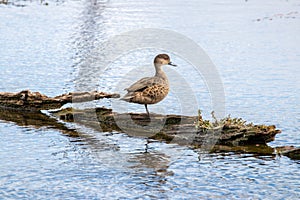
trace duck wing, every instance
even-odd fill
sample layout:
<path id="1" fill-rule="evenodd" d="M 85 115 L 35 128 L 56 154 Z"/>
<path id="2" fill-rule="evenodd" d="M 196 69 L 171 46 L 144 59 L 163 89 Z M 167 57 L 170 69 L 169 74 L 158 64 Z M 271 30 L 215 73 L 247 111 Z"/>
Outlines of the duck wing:
<path id="1" fill-rule="evenodd" d="M 142 91 L 147 88 L 157 84 L 160 84 L 164 81 L 160 79 L 162 78 L 156 77 L 146 77 L 144 78 L 143 78 L 133 84 L 129 87 L 124 90 L 127 90 L 129 92 L 133 92 Z"/>

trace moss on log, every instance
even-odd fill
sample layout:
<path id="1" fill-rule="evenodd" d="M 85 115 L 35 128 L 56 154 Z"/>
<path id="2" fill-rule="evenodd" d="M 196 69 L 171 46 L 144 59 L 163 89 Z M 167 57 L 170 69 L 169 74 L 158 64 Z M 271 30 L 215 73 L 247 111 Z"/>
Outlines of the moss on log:
<path id="1" fill-rule="evenodd" d="M 110 94 L 102 92 L 95 91 L 91 92 L 76 92 L 64 94 L 54 97 L 49 97 L 45 95 L 38 92 L 32 92 L 29 90 L 25 90 L 17 93 L 4 92 L 0 92 L 0 107 L 4 109 L 10 109 L 24 111 L 39 112 L 40 110 L 57 109 L 63 105 L 68 103 L 77 102 L 82 102 L 95 100 L 105 98 L 117 98 L 120 96 L 117 94 Z"/>

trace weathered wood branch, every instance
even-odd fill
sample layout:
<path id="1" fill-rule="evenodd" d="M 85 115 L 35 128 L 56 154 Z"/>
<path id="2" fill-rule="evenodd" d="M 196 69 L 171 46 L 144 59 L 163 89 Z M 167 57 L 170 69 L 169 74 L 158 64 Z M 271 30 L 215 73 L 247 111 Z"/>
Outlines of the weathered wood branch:
<path id="1" fill-rule="evenodd" d="M 197 116 L 163 115 L 151 114 L 149 118 L 146 114 L 128 113 L 118 113 L 114 112 L 110 109 L 102 108 L 78 110 L 69 108 L 61 110 L 50 112 L 55 116 L 62 120 L 75 122 L 95 129 L 102 132 L 123 132 L 131 136 L 147 138 L 169 142 L 174 142 L 180 144 L 187 144 L 197 147 L 210 146 L 211 144 L 215 147 L 209 150 L 216 152 L 246 152 L 261 155 L 274 155 L 278 154 L 287 156 L 293 159 L 300 159 L 300 152 L 299 148 L 291 147 L 283 147 L 273 148 L 266 145 L 267 142 L 273 141 L 276 135 L 281 132 L 273 125 L 254 125 L 239 119 L 227 117 L 221 120 L 212 122 L 202 119 L 201 113 Z M 74 137 L 89 138 L 79 133 L 75 130 L 69 129 L 63 124 L 59 122 L 55 119 L 41 113 L 40 110 L 54 109 L 58 108 L 67 103 L 89 101 L 104 98 L 118 98 L 119 94 L 109 94 L 101 92 L 90 92 L 70 93 L 51 98 L 38 92 L 32 92 L 27 90 L 15 93 L 0 92 L 0 119 L 14 122 L 21 126 L 32 126 L 38 128 L 45 126 L 46 127 L 58 129 L 70 136 Z"/>
<path id="2" fill-rule="evenodd" d="M 110 109 L 103 108 L 79 110 L 69 108 L 53 112 L 53 114 L 63 120 L 76 121 L 76 122 L 96 129 L 102 131 L 113 131 L 124 132 L 130 135 L 145 137 L 156 139 L 163 139 L 169 142 L 175 139 L 179 142 L 195 145 L 201 145 L 208 140 L 220 145 L 230 145 L 232 146 L 254 144 L 265 144 L 274 140 L 276 134 L 282 132 L 274 126 L 246 124 L 243 120 L 237 119 L 226 118 L 222 121 L 216 122 L 207 126 L 207 124 L 203 125 L 203 121 L 199 123 L 199 116 L 194 116 L 166 115 L 151 114 L 150 119 L 146 114 L 126 113 L 122 114 L 114 112 Z"/>
<path id="3" fill-rule="evenodd" d="M 64 104 L 75 102 L 82 102 L 95 100 L 105 98 L 118 98 L 120 94 L 110 94 L 102 92 L 95 91 L 91 92 L 76 92 L 64 94 L 54 97 L 49 97 L 45 95 L 38 92 L 32 92 L 28 90 L 26 90 L 16 93 L 4 92 L 0 92 L 0 107 L 6 109 L 12 109 L 17 110 L 37 112 L 41 110 L 56 109 L 60 108 Z"/>
<path id="4" fill-rule="evenodd" d="M 165 115 L 151 114 L 150 119 L 146 114 L 128 113 L 121 114 L 114 112 L 110 109 L 103 108 L 76 110 L 71 108 L 67 108 L 62 110 L 52 112 L 53 115 L 63 120 L 70 122 L 75 122 L 102 132 L 124 132 L 130 136 L 147 138 L 186 145 L 191 145 L 197 148 L 203 145 L 207 145 L 206 141 L 215 142 L 210 152 L 233 152 L 248 153 L 271 156 L 282 155 L 290 157 L 292 159 L 300 159 L 300 149 L 292 146 L 278 147 L 269 147 L 266 143 L 274 140 L 276 134 L 282 132 L 273 125 L 259 125 L 247 124 L 244 120 L 229 117 L 219 121 L 217 127 L 207 127 L 208 121 L 203 121 L 201 116 L 189 117 L 191 116 Z M 159 126 L 160 123 L 164 123 L 163 127 Z M 156 124 L 160 129 L 155 129 Z M 130 122 L 127 120 L 133 120 Z"/>

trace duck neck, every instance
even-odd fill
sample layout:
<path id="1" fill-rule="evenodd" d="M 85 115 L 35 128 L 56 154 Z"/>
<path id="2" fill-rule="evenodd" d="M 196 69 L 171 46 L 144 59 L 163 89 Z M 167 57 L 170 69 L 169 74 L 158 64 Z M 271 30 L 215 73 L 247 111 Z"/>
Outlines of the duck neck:
<path id="1" fill-rule="evenodd" d="M 167 76 L 166 75 L 162 69 L 162 65 L 160 64 L 156 64 L 155 62 L 154 66 L 155 65 L 156 72 L 155 76 L 158 77 L 160 77 L 166 80 L 167 80 Z"/>

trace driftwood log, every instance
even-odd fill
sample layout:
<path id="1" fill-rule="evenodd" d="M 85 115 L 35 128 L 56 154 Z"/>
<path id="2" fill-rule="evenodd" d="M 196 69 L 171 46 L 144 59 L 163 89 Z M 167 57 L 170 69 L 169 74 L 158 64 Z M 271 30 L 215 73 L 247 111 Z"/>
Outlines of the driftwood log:
<path id="1" fill-rule="evenodd" d="M 114 131 L 127 133 L 128 135 L 144 137 L 154 139 L 163 140 L 170 142 L 175 139 L 176 143 L 189 144 L 196 146 L 200 146 L 204 144 L 204 142 L 210 142 L 214 144 L 232 146 L 264 144 L 274 140 L 276 134 L 282 132 L 273 125 L 269 126 L 248 124 L 244 121 L 240 119 L 233 119 L 229 117 L 222 120 L 217 120 L 213 123 L 207 121 L 203 121 L 201 115 L 192 117 L 191 116 L 171 115 L 166 115 L 150 114 L 150 119 L 146 114 L 128 113 L 121 114 L 114 112 L 110 109 L 102 108 L 79 110 L 77 110 L 70 108 L 52 112 L 52 114 L 63 120 L 75 122 L 98 130 L 104 132 L 110 132 Z"/>
<path id="2" fill-rule="evenodd" d="M 38 112 L 41 110 L 58 109 L 63 105 L 68 103 L 77 102 L 82 102 L 95 100 L 105 98 L 118 98 L 120 94 L 110 94 L 102 92 L 95 91 L 91 92 L 76 92 L 72 93 L 64 94 L 54 97 L 49 97 L 45 95 L 38 92 L 32 92 L 29 90 L 25 90 L 17 93 L 0 92 L 0 107 L 6 109 L 11 109 L 15 110 L 24 111 Z"/>
<path id="3" fill-rule="evenodd" d="M 267 143 L 275 139 L 275 135 L 281 132 L 273 125 L 268 126 L 264 125 L 255 125 L 246 122 L 240 119 L 232 118 L 228 117 L 217 122 L 211 123 L 202 119 L 201 115 L 195 117 L 175 115 L 165 115 L 151 114 L 149 118 L 146 114 L 128 113 L 121 114 L 114 112 L 110 109 L 104 108 L 77 110 L 70 108 L 59 110 L 51 113 L 62 120 L 69 122 L 75 122 L 102 132 L 124 132 L 130 136 L 147 138 L 157 140 L 192 146 L 196 148 L 200 147 L 205 149 L 205 145 L 209 147 L 209 142 L 213 143 L 208 150 L 211 152 L 225 152 L 248 153 L 259 155 L 269 156 L 284 155 L 296 160 L 300 159 L 300 149 L 292 146 L 276 147 L 274 148 L 267 145 Z M 155 129 L 156 124 L 160 129 Z M 161 123 L 165 124 L 161 127 Z"/>
<path id="4" fill-rule="evenodd" d="M 90 136 L 80 133 L 73 129 L 68 128 L 60 121 L 73 122 L 92 128 L 101 132 L 116 132 L 125 133 L 130 136 L 147 138 L 197 147 L 214 147 L 209 149 L 211 152 L 244 152 L 262 155 L 274 155 L 278 154 L 285 155 L 293 159 L 300 159 L 300 149 L 293 147 L 281 147 L 273 148 L 268 146 L 267 143 L 274 140 L 275 136 L 281 132 L 273 125 L 255 125 L 251 123 L 247 123 L 241 119 L 228 117 L 221 120 L 215 120 L 212 122 L 202 119 L 201 113 L 196 116 L 164 115 L 155 114 L 151 113 L 150 118 L 146 114 L 128 113 L 118 113 L 114 112 L 110 109 L 104 108 L 77 110 L 70 108 L 49 112 L 58 119 L 56 119 L 40 112 L 41 110 L 56 109 L 67 103 L 89 101 L 104 98 L 118 98 L 119 94 L 109 94 L 101 92 L 92 92 L 70 93 L 51 98 L 37 92 L 32 92 L 27 90 L 17 93 L 0 92 L 0 120 L 11 121 L 21 126 L 32 126 L 36 128 L 45 127 L 57 129 L 61 131 L 65 134 L 72 137 L 79 137 L 88 139 Z"/>

